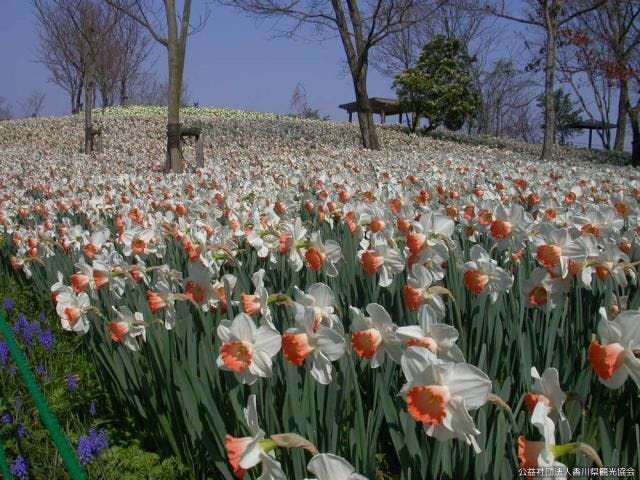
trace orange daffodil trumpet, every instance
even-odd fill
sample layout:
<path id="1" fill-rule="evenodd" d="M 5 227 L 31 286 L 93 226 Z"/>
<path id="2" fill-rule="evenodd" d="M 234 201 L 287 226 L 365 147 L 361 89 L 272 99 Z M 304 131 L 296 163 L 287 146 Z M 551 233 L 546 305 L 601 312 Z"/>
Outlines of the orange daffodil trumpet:
<path id="1" fill-rule="evenodd" d="M 328 277 L 335 277 L 339 274 L 335 264 L 341 260 L 342 252 L 341 248 L 337 242 L 333 240 L 328 240 L 324 243 L 319 232 L 314 232 L 311 236 L 309 249 L 308 247 L 304 255 L 307 266 L 313 270 L 318 270 L 324 266 Z"/>
<path id="2" fill-rule="evenodd" d="M 211 301 L 214 297 L 215 293 L 212 286 L 211 279 L 211 273 L 209 269 L 200 262 L 191 262 L 188 266 L 189 275 L 183 281 L 183 294 L 191 300 L 195 304 L 199 306 L 205 312 L 209 311 L 211 305 Z"/>
<path id="3" fill-rule="evenodd" d="M 231 321 L 222 319 L 217 329 L 217 334 L 222 343 L 217 361 L 218 367 L 224 370 L 233 372 L 237 380 L 241 383 L 250 385 L 254 383 L 258 377 L 267 378 L 272 377 L 272 359 L 279 351 L 281 347 L 281 337 L 278 331 L 266 324 L 256 327 L 255 323 L 246 313 L 240 313 Z"/>
<path id="4" fill-rule="evenodd" d="M 630 376 L 640 389 L 640 359 L 637 355 L 640 350 L 640 310 L 629 310 L 621 312 L 612 320 L 608 320 L 605 307 L 600 307 L 601 320 L 598 326 L 598 334 L 600 338 L 600 342 L 593 340 L 588 351 L 588 358 L 601 383 L 609 388 L 616 389 L 621 387 Z"/>
<path id="5" fill-rule="evenodd" d="M 365 249 L 358 251 L 358 255 L 363 271 L 369 275 L 378 275 L 378 284 L 382 287 L 389 287 L 393 281 L 394 275 L 398 274 L 404 270 L 404 259 L 400 250 L 396 247 L 387 243 L 383 236 L 375 234 L 374 241 L 370 243 L 364 240 L 360 243 Z"/>
<path id="6" fill-rule="evenodd" d="M 592 241 L 593 237 L 582 236 L 578 233 L 573 234 L 570 230 L 563 228 L 556 228 L 548 232 L 532 239 L 532 243 L 536 260 L 554 277 L 566 278 L 571 274 L 576 274 L 579 266 L 583 265 L 589 255 L 594 254 L 594 247 L 597 254 L 597 246 Z"/>
<path id="7" fill-rule="evenodd" d="M 159 277 L 152 291 L 151 289 L 146 291 L 149 307 L 152 313 L 155 314 L 160 310 L 164 310 L 164 324 L 166 329 L 169 330 L 173 329 L 175 322 L 175 316 L 176 312 L 175 307 L 175 296 L 166 277 L 160 272 Z"/>
<path id="8" fill-rule="evenodd" d="M 515 204 L 510 207 L 506 207 L 502 204 L 499 204 L 493 214 L 493 219 L 489 226 L 489 234 L 494 241 L 497 248 L 502 251 L 507 249 L 518 250 L 526 240 L 528 228 L 532 221 L 531 215 L 527 212 L 525 212 L 522 206 Z"/>
<path id="9" fill-rule="evenodd" d="M 493 304 L 497 301 L 498 295 L 507 291 L 511 288 L 513 281 L 513 277 L 506 271 L 498 266 L 496 261 L 492 259 L 486 251 L 480 245 L 473 245 L 470 251 L 470 261 L 463 264 L 462 267 L 464 283 L 468 290 L 477 295 L 482 296 L 488 296 Z"/>
<path id="10" fill-rule="evenodd" d="M 525 404 L 530 414 L 532 414 L 532 422 L 535 417 L 538 424 L 543 425 L 543 430 L 554 432 L 554 421 L 548 416 L 550 415 L 557 419 L 560 426 L 560 431 L 563 438 L 568 440 L 571 435 L 570 425 L 562 409 L 567 396 L 562 390 L 559 383 L 559 375 L 557 369 L 553 368 L 547 368 L 541 376 L 534 366 L 531 370 L 531 375 L 534 381 L 530 391 L 525 396 Z"/>
<path id="11" fill-rule="evenodd" d="M 407 381 L 400 391 L 400 395 L 406 400 L 408 412 L 415 420 L 423 424 L 425 433 L 441 441 L 458 438 L 471 445 L 478 454 L 481 450 L 475 438 L 481 433 L 475 426 L 468 411 L 480 408 L 486 403 L 491 389 L 491 380 L 480 369 L 465 363 L 446 363 L 440 360 L 426 348 L 418 347 L 408 347 L 401 360 L 402 370 Z"/>
<path id="12" fill-rule="evenodd" d="M 244 479 L 246 471 L 260 464 L 262 465 L 262 474 L 260 478 L 264 480 L 287 480 L 279 462 L 275 458 L 272 451 L 277 445 L 271 439 L 265 439 L 265 432 L 259 427 L 255 394 L 248 397 L 247 407 L 244 411 L 247 424 L 251 433 L 250 437 L 235 438 L 228 434 L 225 438 L 225 445 L 229 462 L 233 469 L 234 476 L 239 479 Z"/>
<path id="13" fill-rule="evenodd" d="M 143 341 L 146 341 L 146 325 L 142 313 L 138 312 L 132 312 L 127 306 L 120 306 L 117 310 L 114 305 L 113 309 L 116 314 L 116 320 L 109 322 L 108 326 L 111 338 L 115 342 L 124 344 L 128 348 L 133 351 L 137 351 L 141 348 L 134 338 L 141 337 Z"/>
<path id="14" fill-rule="evenodd" d="M 104 249 L 94 255 L 92 263 L 92 275 L 95 286 L 98 290 L 107 286 L 110 293 L 117 298 L 121 298 L 125 291 L 126 287 L 126 282 L 125 273 L 127 265 L 120 254 L 115 251 Z"/>
<path id="15" fill-rule="evenodd" d="M 302 224 L 300 217 L 296 217 L 293 223 L 282 222 L 281 227 L 281 231 L 279 239 L 279 250 L 280 254 L 286 256 L 288 263 L 293 270 L 297 272 L 303 268 L 304 264 L 304 258 L 305 248 L 311 245 L 306 239 L 307 230 Z"/>
<path id="16" fill-rule="evenodd" d="M 429 305 L 437 315 L 438 319 L 444 318 L 445 314 L 445 305 L 441 295 L 450 293 L 445 289 L 437 285 L 433 285 L 437 280 L 437 274 L 421 265 L 416 263 L 411 270 L 411 274 L 407 278 L 407 282 L 402 291 L 404 303 L 410 311 L 414 311 L 418 310 L 425 305 Z"/>
<path id="17" fill-rule="evenodd" d="M 272 313 L 269 304 L 269 294 L 267 290 L 264 286 L 265 269 L 260 269 L 253 274 L 251 279 L 255 289 L 253 294 L 242 293 L 241 295 L 243 311 L 250 316 L 261 315 L 261 324 L 265 324 L 272 325 Z"/>
<path id="18" fill-rule="evenodd" d="M 419 264 L 428 269 L 434 280 L 440 280 L 446 275 L 442 264 L 449 259 L 449 247 L 454 245 L 452 238 L 455 228 L 455 224 L 452 219 L 447 216 L 435 213 L 423 208 L 418 221 L 412 222 L 413 231 L 407 234 L 406 244 L 407 268 L 411 269 L 415 265 Z"/>
<path id="19" fill-rule="evenodd" d="M 399 365 L 403 350 L 403 344 L 396 331 L 397 327 L 392 321 L 391 317 L 381 305 L 375 303 L 367 304 L 366 310 L 370 317 L 366 317 L 360 309 L 350 306 L 352 316 L 351 331 L 351 342 L 356 353 L 362 358 L 369 360 L 371 368 L 376 368 L 383 364 L 386 354 Z"/>
<path id="20" fill-rule="evenodd" d="M 146 229 L 138 227 L 135 227 L 129 230 L 125 230 L 122 236 L 121 240 L 123 244 L 123 254 L 128 257 L 134 255 L 144 256 L 150 254 L 160 257 L 162 256 L 162 252 L 158 248 L 158 242 L 155 231 L 151 229 Z"/>
<path id="21" fill-rule="evenodd" d="M 317 325 L 315 308 L 305 307 L 304 314 L 296 316 L 296 326 L 286 330 L 282 337 L 282 348 L 285 358 L 292 363 L 300 368 L 308 357 L 312 363 L 311 375 L 318 383 L 326 385 L 332 382 L 332 362 L 344 356 L 346 345 L 343 334 L 321 323 Z"/>
<path id="22" fill-rule="evenodd" d="M 564 415 L 562 407 L 567 397 L 559 385 L 559 376 L 556 368 L 546 368 L 541 377 L 534 366 L 530 371 L 534 381 L 530 391 L 525 397 L 525 403 L 531 415 L 531 423 L 538 431 L 543 438 L 543 441 L 533 441 L 525 439 L 522 435 L 518 437 L 517 446 L 517 452 L 520 468 L 526 469 L 533 468 L 552 469 L 543 471 L 543 475 L 534 478 L 552 480 L 556 478 L 567 478 L 565 474 L 556 475 L 555 472 L 566 472 L 567 466 L 557 460 L 558 457 L 571 453 L 581 452 L 592 458 L 598 466 L 603 466 L 597 454 L 590 446 L 580 443 L 571 443 L 556 445 L 556 427 L 554 419 L 559 421 L 562 437 L 568 440 L 571 434 L 569 422 Z M 547 475 L 546 471 L 553 471 L 554 475 Z"/>
<path id="23" fill-rule="evenodd" d="M 61 321 L 61 325 L 64 330 L 72 331 L 80 335 L 84 335 L 89 331 L 90 325 L 86 313 L 91 309 L 89 296 L 84 291 L 76 294 L 72 291 L 62 290 L 56 295 L 56 311 Z"/>
<path id="24" fill-rule="evenodd" d="M 532 307 L 544 311 L 552 311 L 564 297 L 571 287 L 571 278 L 564 279 L 560 277 L 554 277 L 546 270 L 542 268 L 537 268 L 531 273 L 530 277 L 521 283 L 521 294 L 528 307 Z"/>

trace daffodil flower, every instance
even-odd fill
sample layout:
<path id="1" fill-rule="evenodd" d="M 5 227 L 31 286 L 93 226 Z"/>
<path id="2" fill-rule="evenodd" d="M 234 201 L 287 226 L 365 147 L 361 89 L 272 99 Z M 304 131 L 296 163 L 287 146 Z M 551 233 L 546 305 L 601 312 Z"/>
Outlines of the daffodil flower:
<path id="1" fill-rule="evenodd" d="M 476 427 L 468 411 L 478 409 L 486 403 L 491 389 L 491 380 L 480 369 L 465 363 L 446 363 L 441 361 L 427 349 L 419 347 L 408 347 L 400 362 L 407 382 L 402 388 L 399 394 L 406 400 L 408 412 L 415 420 L 423 424 L 425 433 L 441 441 L 458 438 L 471 445 L 478 454 L 481 450 L 475 438 L 481 433 Z"/>
<path id="2" fill-rule="evenodd" d="M 306 359 L 310 358 L 312 362 L 311 376 L 321 384 L 330 384 L 332 379 L 332 362 L 337 360 L 344 355 L 346 346 L 343 336 L 335 330 L 326 326 L 321 323 L 316 326 L 316 314 L 314 309 L 306 306 L 304 316 L 296 321 L 296 326 L 287 330 L 282 337 L 282 350 L 286 359 L 298 367 L 302 366 Z"/>
<path id="3" fill-rule="evenodd" d="M 222 320 L 217 329 L 217 333 L 222 343 L 217 361 L 218 367 L 224 370 L 233 372 L 239 382 L 251 385 L 260 377 L 267 378 L 272 376 L 272 358 L 279 352 L 281 345 L 281 337 L 277 330 L 267 325 L 256 327 L 255 323 L 246 313 L 239 313 L 233 321 Z"/>

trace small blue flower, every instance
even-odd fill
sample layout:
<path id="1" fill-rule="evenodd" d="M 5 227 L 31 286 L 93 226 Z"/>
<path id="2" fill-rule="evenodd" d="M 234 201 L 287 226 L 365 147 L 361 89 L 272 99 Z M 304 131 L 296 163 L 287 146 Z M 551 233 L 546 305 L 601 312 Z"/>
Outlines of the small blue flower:
<path id="1" fill-rule="evenodd" d="M 95 417 L 97 413 L 97 409 L 95 401 L 93 401 L 90 403 L 89 410 L 89 414 L 93 417 Z"/>
<path id="2" fill-rule="evenodd" d="M 37 374 L 41 376 L 45 374 L 46 372 L 46 371 L 45 367 L 43 363 L 40 363 L 37 367 Z"/>
<path id="3" fill-rule="evenodd" d="M 71 373 L 67 375 L 66 380 L 66 386 L 69 391 L 74 391 L 77 387 L 77 378 L 75 374 Z"/>
<path id="4" fill-rule="evenodd" d="M 29 469 L 28 464 L 25 458 L 19 455 L 12 464 L 11 467 L 11 472 L 14 477 L 20 480 L 27 480 L 29 477 Z"/>
<path id="5" fill-rule="evenodd" d="M 47 329 L 40 331 L 38 339 L 39 344 L 48 352 L 52 350 L 53 344 L 53 335 L 51 330 L 47 328 Z"/>
<path id="6" fill-rule="evenodd" d="M 29 324 L 25 314 L 23 312 L 19 312 L 21 313 L 18 313 L 17 319 L 13 327 L 14 333 L 17 335 L 26 328 L 29 329 Z"/>
<path id="7" fill-rule="evenodd" d="M 84 465 L 88 465 L 92 463 L 94 459 L 93 451 L 92 450 L 90 441 L 88 436 L 82 435 L 79 440 L 77 449 L 77 453 L 80 460 Z"/>
<path id="8" fill-rule="evenodd" d="M 46 321 L 46 316 L 44 311 L 41 311 L 39 314 L 39 320 L 42 324 L 43 323 Z"/>
<path id="9" fill-rule="evenodd" d="M 35 320 L 34 320 L 30 322 L 30 324 L 31 330 L 34 336 L 41 334 L 42 328 L 39 322 Z"/>
<path id="10" fill-rule="evenodd" d="M 3 341 L 0 341 L 0 368 L 4 367 L 7 361 L 9 353 L 9 351 L 7 343 Z"/>
<path id="11" fill-rule="evenodd" d="M 12 424 L 13 420 L 13 418 L 10 412 L 6 411 L 1 415 L 0 416 L 0 423 L 2 423 L 4 425 L 8 425 Z"/>
<path id="12" fill-rule="evenodd" d="M 101 451 L 108 448 L 108 442 L 105 431 L 101 430 L 97 432 L 93 427 L 89 431 L 89 438 L 91 445 L 93 453 L 97 456 Z"/>
<path id="13" fill-rule="evenodd" d="M 11 298 L 6 298 L 3 305 L 4 309 L 8 310 L 12 310 L 14 306 L 14 300 Z"/>
<path id="14" fill-rule="evenodd" d="M 19 423 L 16 428 L 17 434 L 20 438 L 24 438 L 27 434 L 27 431 L 25 427 L 22 423 Z"/>
<path id="15" fill-rule="evenodd" d="M 87 465 L 91 464 L 101 451 L 108 448 L 108 442 L 105 431 L 103 430 L 96 431 L 95 428 L 90 428 L 87 435 L 82 435 L 79 440 L 77 451 L 78 456 L 83 464 Z"/>

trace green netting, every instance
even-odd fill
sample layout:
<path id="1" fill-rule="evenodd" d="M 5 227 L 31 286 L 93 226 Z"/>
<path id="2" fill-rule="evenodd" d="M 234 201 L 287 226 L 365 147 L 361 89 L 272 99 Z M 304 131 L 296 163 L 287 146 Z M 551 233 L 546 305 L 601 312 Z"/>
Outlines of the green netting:
<path id="1" fill-rule="evenodd" d="M 87 476 L 68 440 L 62 431 L 59 424 L 53 415 L 35 379 L 21 350 L 16 341 L 3 313 L 0 313 L 0 334 L 5 340 L 9 349 L 10 353 L 39 414 L 62 458 L 70 477 L 74 480 L 86 480 Z M 4 471 L 6 467 L 6 458 L 0 443 L 0 470 L 5 478 L 11 478 L 10 473 Z"/>
<path id="2" fill-rule="evenodd" d="M 0 442 L 0 478 L 5 478 L 10 480 L 11 476 L 4 449 L 1 439 Z"/>

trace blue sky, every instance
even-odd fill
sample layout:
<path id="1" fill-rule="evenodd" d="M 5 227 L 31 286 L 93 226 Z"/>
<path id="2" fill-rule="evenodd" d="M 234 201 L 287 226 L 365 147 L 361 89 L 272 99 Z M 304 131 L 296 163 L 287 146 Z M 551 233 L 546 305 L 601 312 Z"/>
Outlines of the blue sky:
<path id="1" fill-rule="evenodd" d="M 203 31 L 189 39 L 185 72 L 191 99 L 202 105 L 222 106 L 269 112 L 288 113 L 292 92 L 298 82 L 305 86 L 311 104 L 333 119 L 342 120 L 347 116 L 336 107 L 353 97 L 350 78 L 343 75 L 342 60 L 344 56 L 339 39 L 330 39 L 323 42 L 278 38 L 273 39 L 272 23 L 264 21 L 257 22 L 230 8 L 214 5 L 211 16 Z M 3 0 L 3 14 L 0 18 L 0 56 L 6 68 L 0 77 L 0 95 L 8 99 L 13 105 L 14 114 L 20 114 L 19 100 L 35 89 L 46 91 L 45 114 L 58 115 L 68 113 L 69 107 L 65 92 L 49 82 L 47 70 L 35 61 L 38 41 L 30 0 Z M 388 96 L 393 94 L 390 88 L 390 81 L 372 71 L 370 78 L 370 91 L 373 96 Z M 166 70 L 166 52 L 157 46 L 155 68 L 164 78 Z"/>
<path id="2" fill-rule="evenodd" d="M 264 112 L 289 113 L 291 96 L 297 83 L 304 84 L 311 106 L 319 109 L 322 115 L 329 115 L 332 120 L 345 121 L 347 114 L 336 106 L 353 99 L 353 89 L 350 78 L 345 69 L 343 48 L 338 37 L 319 42 L 311 40 L 274 38 L 273 22 L 268 19 L 257 21 L 236 10 L 214 4 L 211 17 L 203 30 L 188 40 L 185 74 L 191 98 L 202 106 L 220 106 Z M 48 73 L 45 67 L 35 61 L 38 38 L 30 0 L 3 0 L 3 14 L 0 18 L 0 58 L 4 67 L 0 79 L 0 95 L 11 103 L 15 116 L 22 113 L 18 101 L 37 88 L 46 92 L 44 115 L 64 115 L 70 110 L 65 92 L 48 81 Z M 518 24 L 503 22 L 504 29 L 497 50 L 493 53 L 497 56 L 508 49 L 518 58 L 518 51 L 524 48 L 522 35 L 514 35 Z M 370 68 L 369 79 L 369 96 L 395 96 L 389 80 Z M 166 70 L 166 52 L 158 46 L 155 50 L 155 69 L 164 78 Z M 575 138 L 576 143 L 586 143 L 586 135 Z M 201 0 L 193 0 L 197 15 L 197 7 Z"/>

